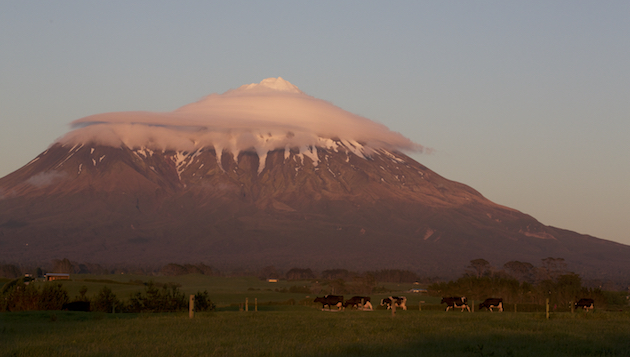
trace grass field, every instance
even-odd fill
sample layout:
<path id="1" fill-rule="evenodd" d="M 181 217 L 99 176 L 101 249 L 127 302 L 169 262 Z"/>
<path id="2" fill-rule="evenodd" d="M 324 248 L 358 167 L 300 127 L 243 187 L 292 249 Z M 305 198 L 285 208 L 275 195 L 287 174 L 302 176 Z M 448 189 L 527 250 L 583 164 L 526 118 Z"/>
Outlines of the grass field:
<path id="1" fill-rule="evenodd" d="M 323 312 L 316 308 L 300 306 L 277 306 L 256 312 L 223 311 L 197 314 L 190 320 L 187 313 L 155 314 L 112 314 L 51 311 L 8 313 L 0 314 L 0 343 L 2 356 L 296 356 L 588 356 L 630 356 L 630 316 L 626 313 L 595 312 L 587 313 L 555 313 L 548 321 L 542 313 L 469 313 L 434 311 L 397 311 L 395 318 L 387 310 L 365 311 Z"/>
<path id="2" fill-rule="evenodd" d="M 215 277 L 203 275 L 186 275 L 174 277 L 130 275 L 101 275 L 73 274 L 70 281 L 60 281 L 68 292 L 71 299 L 78 295 L 80 290 L 84 286 L 88 288 L 87 297 L 94 297 L 103 286 L 108 286 L 119 299 L 127 299 L 131 294 L 144 291 L 145 287 L 143 284 L 151 280 L 157 283 L 175 283 L 180 285 L 180 290 L 187 295 L 206 290 L 210 293 L 211 299 L 220 309 L 243 302 L 248 298 L 252 305 L 255 298 L 261 304 L 272 302 L 278 303 L 290 300 L 297 302 L 304 299 L 314 299 L 316 294 L 286 293 L 277 292 L 276 290 L 288 289 L 292 286 L 311 285 L 306 281 L 290 281 L 282 280 L 276 283 L 272 283 L 253 277 Z M 421 296 L 417 294 L 406 294 L 409 305 L 417 305 L 420 300 L 428 303 L 439 304 L 440 298 Z M 399 293 L 413 288 L 413 284 L 404 284 L 387 283 L 378 285 Z M 373 301 L 379 300 L 392 294 L 371 294 Z M 320 292 L 320 297 L 328 292 Z M 35 284 L 46 284 L 40 281 Z"/>
<path id="3" fill-rule="evenodd" d="M 270 283 L 253 278 L 229 278 L 194 275 L 178 277 L 155 277 L 120 275 L 96 276 L 78 275 L 63 283 L 71 298 L 77 295 L 82 286 L 88 287 L 87 296 L 93 296 L 104 286 L 109 286 L 122 300 L 145 288 L 140 282 L 152 280 L 158 283 L 177 282 L 186 295 L 207 289 L 218 309 L 214 312 L 196 313 L 192 320 L 187 312 L 156 314 L 115 314 L 56 311 L 0 312 L 0 356 L 308 356 L 573 356 L 630 356 L 630 311 L 552 312 L 548 320 L 543 312 L 508 312 L 500 313 L 478 312 L 472 313 L 444 312 L 439 298 L 407 293 L 411 308 L 406 311 L 398 309 L 394 317 L 388 310 L 324 312 L 317 305 L 299 305 L 313 299 L 314 295 L 275 292 L 301 283 L 295 282 Z M 396 294 L 409 289 L 411 284 L 385 284 Z M 249 297 L 249 312 L 239 311 L 238 304 L 243 302 Z M 372 300 L 377 305 L 381 295 L 371 294 Z M 258 311 L 254 311 L 253 299 L 258 298 Z M 424 301 L 422 312 L 418 310 L 418 301 Z M 296 305 L 287 304 L 292 299 Z"/>

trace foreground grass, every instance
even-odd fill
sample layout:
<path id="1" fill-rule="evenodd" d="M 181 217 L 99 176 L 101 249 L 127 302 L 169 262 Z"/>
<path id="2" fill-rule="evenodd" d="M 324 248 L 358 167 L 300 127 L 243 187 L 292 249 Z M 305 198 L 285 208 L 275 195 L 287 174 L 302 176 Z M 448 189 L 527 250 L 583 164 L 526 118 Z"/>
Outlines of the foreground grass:
<path id="1" fill-rule="evenodd" d="M 323 312 L 314 308 L 296 306 L 256 312 L 239 312 L 227 311 L 208 313 L 197 313 L 192 320 L 184 313 L 162 314 L 106 314 L 51 311 L 46 312 L 0 313 L 0 356 L 288 356 L 580 356 L 630 356 L 630 315 L 626 313 L 571 313 L 555 314 L 549 321 L 540 313 L 467 313 L 435 311 L 399 311 L 394 318 L 389 311 L 359 312 L 355 311 Z"/>

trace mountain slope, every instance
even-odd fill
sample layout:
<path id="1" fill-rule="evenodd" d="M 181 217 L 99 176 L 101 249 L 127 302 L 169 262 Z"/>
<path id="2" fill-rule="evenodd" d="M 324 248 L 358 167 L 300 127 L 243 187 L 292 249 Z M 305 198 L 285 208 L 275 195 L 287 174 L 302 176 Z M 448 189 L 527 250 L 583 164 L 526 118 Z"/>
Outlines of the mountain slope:
<path id="1" fill-rule="evenodd" d="M 44 261 L 63 257 L 88 262 L 148 264 L 203 261 L 224 268 L 275 266 L 289 268 L 294 267 L 368 269 L 393 268 L 409 269 L 432 275 L 450 276 L 459 274 L 470 260 L 481 257 L 498 264 L 513 260 L 536 262 L 549 256 L 565 258 L 570 269 L 589 277 L 621 277 L 630 266 L 630 247 L 556 228 L 544 226 L 528 215 L 493 203 L 468 186 L 445 179 L 407 156 L 395 150 L 369 148 L 357 142 L 329 139 L 325 145 L 271 150 L 260 157 L 255 151 L 241 151 L 236 158 L 227 150 L 217 157 L 215 149 L 202 147 L 193 151 L 153 150 L 146 147 L 114 147 L 94 144 L 54 145 L 24 167 L 0 180 L 0 261 Z"/>

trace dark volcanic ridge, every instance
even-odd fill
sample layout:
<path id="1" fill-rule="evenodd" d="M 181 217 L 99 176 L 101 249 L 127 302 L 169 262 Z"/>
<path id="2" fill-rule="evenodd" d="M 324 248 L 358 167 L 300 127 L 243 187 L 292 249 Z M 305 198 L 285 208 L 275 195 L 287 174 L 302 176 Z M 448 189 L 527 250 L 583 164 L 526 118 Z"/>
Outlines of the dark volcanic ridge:
<path id="1" fill-rule="evenodd" d="M 570 270 L 589 278 L 625 279 L 630 268 L 630 247 L 620 244 L 544 225 L 522 212 L 492 203 L 470 187 L 444 178 L 400 152 L 392 149 L 377 149 L 357 142 L 327 139 L 326 145 L 276 149 L 260 154 L 253 150 L 232 152 L 204 146 L 190 150 L 157 150 L 147 147 L 109 146 L 92 143 L 69 145 L 55 144 L 24 167 L 0 179 L 0 262 L 35 262 L 61 258 L 107 264 L 155 264 L 175 262 L 204 262 L 222 269 L 271 266 L 283 268 L 306 267 L 317 269 L 343 268 L 361 271 L 379 269 L 406 269 L 433 276 L 458 276 L 471 259 L 483 258 L 497 265 L 512 260 L 536 263 L 547 257 L 564 258 Z"/>

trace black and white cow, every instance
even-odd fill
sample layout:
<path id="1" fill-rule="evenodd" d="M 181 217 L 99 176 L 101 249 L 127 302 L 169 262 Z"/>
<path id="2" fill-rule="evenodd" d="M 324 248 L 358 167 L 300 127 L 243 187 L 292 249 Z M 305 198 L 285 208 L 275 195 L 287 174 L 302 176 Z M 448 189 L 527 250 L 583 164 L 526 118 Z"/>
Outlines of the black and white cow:
<path id="1" fill-rule="evenodd" d="M 470 313 L 470 309 L 467 303 L 467 298 L 465 297 L 443 297 L 440 304 L 445 303 L 448 305 L 445 311 L 447 311 L 451 308 L 456 308 L 454 307 L 460 308 L 462 313 L 466 308 Z"/>
<path id="2" fill-rule="evenodd" d="M 383 306 L 387 306 L 387 309 L 391 309 L 393 303 L 397 307 L 399 307 L 403 309 L 403 310 L 407 310 L 406 304 L 407 298 L 403 296 L 390 296 L 390 297 L 382 299 L 380 305 Z"/>
<path id="3" fill-rule="evenodd" d="M 353 296 L 353 297 L 345 301 L 343 305 L 345 309 L 349 306 L 352 308 L 358 308 L 362 303 L 364 304 L 371 301 L 369 296 Z"/>
<path id="4" fill-rule="evenodd" d="M 594 300 L 589 298 L 582 298 L 576 303 L 575 304 L 575 308 L 582 308 L 587 311 L 589 310 L 593 310 L 594 308 Z"/>
<path id="5" fill-rule="evenodd" d="M 502 312 L 503 310 L 502 298 L 489 298 L 482 302 L 479 306 L 479 310 L 486 308 L 492 312 L 494 307 L 498 309 L 498 310 Z"/>
<path id="6" fill-rule="evenodd" d="M 328 304 L 328 306 L 330 310 L 332 306 L 337 306 L 340 310 L 343 304 L 343 296 L 331 295 L 326 295 L 323 297 L 318 297 L 313 301 L 316 303 L 322 303 L 322 311 Z"/>

